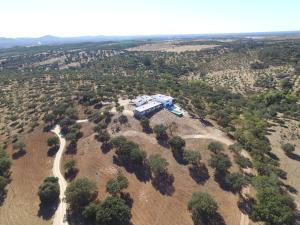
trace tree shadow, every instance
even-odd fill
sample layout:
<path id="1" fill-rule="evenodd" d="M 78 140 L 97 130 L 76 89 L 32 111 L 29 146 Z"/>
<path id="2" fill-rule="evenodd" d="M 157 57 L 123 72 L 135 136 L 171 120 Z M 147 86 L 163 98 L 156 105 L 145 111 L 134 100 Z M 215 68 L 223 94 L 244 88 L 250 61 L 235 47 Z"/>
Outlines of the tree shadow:
<path id="1" fill-rule="evenodd" d="M 45 220 L 50 220 L 52 218 L 56 211 L 60 203 L 60 201 L 58 198 L 56 201 L 48 203 L 40 203 L 38 212 L 38 216 Z"/>
<path id="2" fill-rule="evenodd" d="M 247 196 L 248 197 L 244 197 L 240 195 L 240 198 L 237 204 L 238 204 L 238 207 L 242 213 L 249 215 L 251 213 L 253 206 L 255 203 L 255 199 L 251 197 Z"/>
<path id="3" fill-rule="evenodd" d="M 214 178 L 215 181 L 219 184 L 220 188 L 224 190 L 225 191 L 232 191 L 227 183 L 225 179 L 227 174 L 228 174 L 227 170 L 226 172 L 221 172 L 215 171 Z"/>
<path id="4" fill-rule="evenodd" d="M 55 155 L 59 149 L 59 146 L 54 146 L 50 148 L 49 147 L 47 154 L 47 156 L 51 157 Z"/>
<path id="5" fill-rule="evenodd" d="M 202 218 L 200 219 L 202 220 L 196 220 L 194 217 L 193 219 L 194 225 L 226 225 L 224 218 L 223 218 L 217 211 L 214 215 Z"/>
<path id="6" fill-rule="evenodd" d="M 130 162 L 124 162 L 118 157 L 114 155 L 113 158 L 113 163 L 121 167 L 124 167 L 127 172 L 130 173 L 134 173 L 137 179 L 141 182 L 146 182 L 150 180 L 151 176 L 149 168 L 145 165 L 135 165 Z"/>
<path id="7" fill-rule="evenodd" d="M 124 200 L 126 205 L 131 208 L 132 208 L 134 201 L 132 197 L 131 198 L 130 193 L 126 192 L 121 192 L 120 195 L 120 197 Z"/>
<path id="8" fill-rule="evenodd" d="M 69 145 L 67 146 L 66 150 L 66 154 L 76 154 L 77 152 L 77 142 L 75 141 L 71 141 Z"/>
<path id="9" fill-rule="evenodd" d="M 153 130 L 150 126 L 149 128 L 143 129 L 143 133 L 144 132 L 147 134 L 152 134 L 153 132 Z"/>
<path id="10" fill-rule="evenodd" d="M 25 149 L 22 149 L 12 154 L 13 161 L 14 160 L 16 160 L 24 156 L 25 154 L 26 156 L 26 152 L 27 153 Z"/>
<path id="11" fill-rule="evenodd" d="M 169 148 L 168 138 L 167 134 L 165 138 L 161 138 L 157 139 L 157 143 L 163 147 L 168 148 Z"/>
<path id="12" fill-rule="evenodd" d="M 199 120 L 203 126 L 213 127 L 214 126 L 210 121 L 203 119 L 205 118 L 200 118 Z"/>
<path id="13" fill-rule="evenodd" d="M 276 154 L 272 153 L 273 152 L 268 152 L 267 155 L 272 159 L 278 161 L 279 159 Z"/>
<path id="14" fill-rule="evenodd" d="M 53 125 L 46 125 L 45 127 L 44 125 L 43 132 L 50 132 L 53 127 Z"/>
<path id="15" fill-rule="evenodd" d="M 189 173 L 193 180 L 197 182 L 199 184 L 203 184 L 210 178 L 207 167 L 203 164 L 199 165 L 193 165 L 190 167 L 189 168 Z"/>
<path id="16" fill-rule="evenodd" d="M 282 186 L 284 186 L 288 192 L 292 193 L 293 194 L 297 194 L 298 192 L 299 191 L 292 186 L 287 184 L 282 183 Z"/>
<path id="17" fill-rule="evenodd" d="M 173 175 L 168 173 L 169 172 L 165 172 L 157 176 L 155 176 L 152 180 L 152 184 L 162 195 L 166 195 L 170 196 L 174 193 L 175 189 L 175 188 L 173 185 L 174 181 L 174 177 Z"/>
<path id="18" fill-rule="evenodd" d="M 179 150 L 181 151 L 172 151 L 173 156 L 177 163 L 181 164 L 182 165 L 187 165 L 188 162 L 184 159 L 183 154 L 183 149 Z"/>
<path id="19" fill-rule="evenodd" d="M 107 154 L 113 147 L 112 143 L 108 142 L 109 143 L 102 143 L 101 148 L 101 150 L 103 154 Z"/>
<path id="20" fill-rule="evenodd" d="M 288 157 L 294 160 L 299 161 L 300 161 L 300 155 L 293 153 L 289 153 L 291 154 L 287 154 Z"/>
<path id="21" fill-rule="evenodd" d="M 92 225 L 92 223 L 90 223 L 87 221 L 85 221 L 82 215 L 82 211 L 78 209 L 74 209 L 70 210 L 70 208 L 67 212 L 67 216 L 68 222 L 69 225 Z"/>
<path id="22" fill-rule="evenodd" d="M 70 181 L 74 180 L 77 175 L 79 171 L 76 167 L 75 169 L 74 169 L 68 173 L 65 173 L 64 176 L 66 179 L 66 180 L 70 182 Z"/>

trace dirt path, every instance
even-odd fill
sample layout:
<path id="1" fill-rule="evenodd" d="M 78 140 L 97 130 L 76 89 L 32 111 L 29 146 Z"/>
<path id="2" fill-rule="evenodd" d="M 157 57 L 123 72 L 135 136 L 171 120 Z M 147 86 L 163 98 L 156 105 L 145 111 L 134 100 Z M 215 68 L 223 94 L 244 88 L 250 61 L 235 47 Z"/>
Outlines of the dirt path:
<path id="1" fill-rule="evenodd" d="M 63 153 L 65 148 L 66 142 L 65 138 L 61 135 L 61 127 L 57 124 L 54 129 L 50 131 L 52 132 L 58 136 L 60 142 L 60 146 L 58 151 L 56 154 L 54 161 L 53 168 L 52 167 L 53 176 L 57 177 L 59 179 L 60 193 L 60 203 L 58 207 L 54 216 L 53 225 L 59 225 L 68 224 L 66 212 L 67 206 L 66 202 L 64 201 L 65 195 L 65 191 L 67 187 L 67 183 L 64 177 L 61 173 L 60 168 L 60 164 Z M 78 120 L 75 122 L 80 123 L 88 122 L 87 118 L 84 120 Z"/>
<path id="2" fill-rule="evenodd" d="M 60 193 L 60 203 L 57 209 L 54 217 L 53 224 L 54 225 L 68 224 L 66 213 L 67 205 L 65 201 L 64 200 L 65 196 L 65 192 L 67 185 L 67 183 L 64 177 L 61 173 L 60 168 L 60 163 L 64 149 L 66 144 L 66 140 L 65 139 L 61 134 L 61 129 L 59 125 L 56 125 L 54 129 L 50 130 L 57 135 L 60 141 L 60 146 L 58 151 L 56 154 L 52 170 L 53 174 L 53 176 L 57 177 L 59 179 Z"/>

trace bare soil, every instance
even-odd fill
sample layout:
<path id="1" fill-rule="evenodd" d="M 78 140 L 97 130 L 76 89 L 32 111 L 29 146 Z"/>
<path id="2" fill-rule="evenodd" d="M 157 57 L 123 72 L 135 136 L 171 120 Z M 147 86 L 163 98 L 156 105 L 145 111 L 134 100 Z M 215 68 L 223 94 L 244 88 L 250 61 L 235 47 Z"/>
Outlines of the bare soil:
<path id="1" fill-rule="evenodd" d="M 24 135 L 22 139 L 26 145 L 26 154 L 18 158 L 13 160 L 11 171 L 11 182 L 7 185 L 8 193 L 4 203 L 0 208 L 0 224 L 7 225 L 30 225 L 34 224 L 39 225 L 48 225 L 52 224 L 51 218 L 44 219 L 38 215 L 40 201 L 37 193 L 38 189 L 45 177 L 52 175 L 51 170 L 53 163 L 53 158 L 47 156 L 48 147 L 47 144 L 47 140 L 52 134 L 43 132 L 41 128 L 37 128 L 34 132 Z M 8 151 L 12 156 L 12 147 L 8 146 Z"/>
<path id="2" fill-rule="evenodd" d="M 138 225 L 158 225 L 162 224 L 167 225 L 192 225 L 193 223 L 191 216 L 187 209 L 187 204 L 193 192 L 198 191 L 205 191 L 211 194 L 217 202 L 219 206 L 219 212 L 227 225 L 239 225 L 241 213 L 237 206 L 238 196 L 224 190 L 220 188 L 219 184 L 214 180 L 214 173 L 212 169 L 208 167 L 207 162 L 210 157 L 207 147 L 209 140 L 192 139 L 186 140 L 187 144 L 186 148 L 200 150 L 204 163 L 208 169 L 209 179 L 200 184 L 193 180 L 186 165 L 179 164 L 174 158 L 171 151 L 157 143 L 154 134 L 141 134 L 141 128 L 138 121 L 132 117 L 128 117 L 129 121 L 128 125 L 121 125 L 121 131 L 116 135 L 123 135 L 139 144 L 141 148 L 145 150 L 148 155 L 157 153 L 166 158 L 169 164 L 168 171 L 174 175 L 174 191 L 169 195 L 163 195 L 152 186 L 151 181 L 140 181 L 135 174 L 127 171 L 123 167 L 119 167 L 113 160 L 114 150 L 107 152 L 101 151 L 101 144 L 95 140 L 92 129 L 94 125 L 90 123 L 82 124 L 82 129 L 84 136 L 79 140 L 77 154 L 65 156 L 65 158 L 72 158 L 76 159 L 79 170 L 78 177 L 87 177 L 95 181 L 98 187 L 100 200 L 105 198 L 108 194 L 105 187 L 107 181 L 115 175 L 118 169 L 121 169 L 129 180 L 129 186 L 127 190 L 133 200 L 132 215 L 132 223 Z M 167 119 L 169 116 L 169 122 L 176 121 L 178 127 L 177 134 L 191 134 L 197 132 L 201 132 L 201 127 L 196 123 L 197 121 L 185 117 L 179 118 L 166 111 L 162 111 L 152 117 L 151 122 L 152 125 L 160 122 L 159 118 Z M 233 157 L 230 151 L 226 147 L 226 152 L 233 162 Z M 234 165 L 231 171 L 237 171 L 238 167 Z"/>

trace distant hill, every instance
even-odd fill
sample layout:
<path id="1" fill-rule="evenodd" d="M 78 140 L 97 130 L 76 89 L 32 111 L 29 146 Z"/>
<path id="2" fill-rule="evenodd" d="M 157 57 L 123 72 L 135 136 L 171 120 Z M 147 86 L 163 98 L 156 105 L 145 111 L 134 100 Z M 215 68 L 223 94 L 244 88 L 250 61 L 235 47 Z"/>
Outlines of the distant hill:
<path id="1" fill-rule="evenodd" d="M 0 37 L 0 48 L 8 48 L 18 46 L 28 46 L 49 45 L 53 45 L 73 43 L 90 42 L 116 41 L 125 40 L 139 40 L 143 39 L 162 40 L 176 39 L 193 38 L 242 38 L 240 37 L 249 38 L 253 37 L 276 36 L 289 36 L 300 35 L 300 31 L 285 31 L 283 32 L 267 32 L 245 33 L 231 33 L 223 34 L 225 33 L 215 34 L 186 34 L 164 35 L 151 35 L 145 36 L 147 35 L 135 36 L 106 36 L 102 35 L 96 36 L 91 36 L 69 37 L 59 37 L 48 35 L 42 37 L 34 38 L 10 38 Z"/>

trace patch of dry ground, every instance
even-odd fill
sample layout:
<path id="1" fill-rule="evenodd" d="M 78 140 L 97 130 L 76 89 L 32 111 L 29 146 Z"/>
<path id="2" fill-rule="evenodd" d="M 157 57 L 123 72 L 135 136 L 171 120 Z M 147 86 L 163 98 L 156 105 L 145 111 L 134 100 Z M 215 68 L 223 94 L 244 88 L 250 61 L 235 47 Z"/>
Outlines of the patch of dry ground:
<path id="1" fill-rule="evenodd" d="M 0 224 L 7 225 L 48 225 L 52 224 L 51 219 L 45 220 L 38 216 L 39 206 L 40 201 L 37 193 L 38 189 L 45 177 L 53 175 L 52 174 L 51 170 L 53 162 L 53 158 L 47 156 L 48 147 L 47 142 L 48 137 L 53 136 L 49 133 L 44 133 L 41 128 L 34 130 L 34 132 L 24 135 L 23 140 L 26 145 L 26 154 L 18 159 L 13 160 L 11 171 L 11 181 L 7 187 L 8 193 L 3 205 L 0 208 Z M 12 149 L 9 145 L 8 151 L 12 154 Z"/>
<path id="2" fill-rule="evenodd" d="M 187 51 L 200 51 L 206 49 L 211 49 L 217 47 L 218 45 L 178 45 L 178 43 L 180 44 L 180 42 L 168 41 L 164 42 L 160 42 L 142 45 L 135 47 L 127 49 L 129 51 L 153 51 L 168 52 L 172 52 L 179 53 Z"/>
<path id="3" fill-rule="evenodd" d="M 189 174 L 188 167 L 180 164 L 175 160 L 170 150 L 156 143 L 155 134 L 144 134 L 137 120 L 132 117 L 128 117 L 129 121 L 129 125 L 122 125 L 121 130 L 117 135 L 123 135 L 136 142 L 146 151 L 148 155 L 157 153 L 166 158 L 169 164 L 168 169 L 170 173 L 174 175 L 174 191 L 171 196 L 163 195 L 153 187 L 150 181 L 140 181 L 134 173 L 127 172 L 122 166 L 121 169 L 129 180 L 129 188 L 126 190 L 133 199 L 132 218 L 133 225 L 192 225 L 193 223 L 190 215 L 187 209 L 187 204 L 193 192 L 198 191 L 205 191 L 211 194 L 218 203 L 219 207 L 219 211 L 228 225 L 239 225 L 241 213 L 237 206 L 238 196 L 221 189 L 214 179 L 213 170 L 208 167 L 207 162 L 210 157 L 210 153 L 207 147 L 209 140 L 195 139 L 187 139 L 187 148 L 200 150 L 202 157 L 202 162 L 206 163 L 210 177 L 205 183 L 199 184 L 194 181 Z M 120 167 L 113 162 L 114 149 L 106 153 L 102 152 L 100 143 L 96 141 L 92 130 L 94 125 L 90 123 L 82 124 L 82 129 L 84 136 L 79 140 L 77 154 L 72 156 L 67 156 L 64 158 L 75 158 L 79 169 L 78 177 L 88 177 L 96 182 L 99 190 L 99 198 L 104 199 L 107 195 L 105 186 L 108 180 L 114 176 Z M 196 133 L 212 132 L 212 128 L 201 128 L 197 120 L 193 120 L 186 117 L 179 118 L 166 111 L 161 111 L 151 118 L 151 125 L 159 123 L 163 120 L 168 123 L 175 121 L 178 126 L 177 131 L 173 134 L 186 135 Z M 230 151 L 226 147 L 226 152 L 233 162 L 233 156 Z M 234 165 L 231 171 L 237 171 L 238 167 Z M 110 130 L 113 125 L 108 128 Z M 220 135 L 217 131 L 216 135 Z"/>

